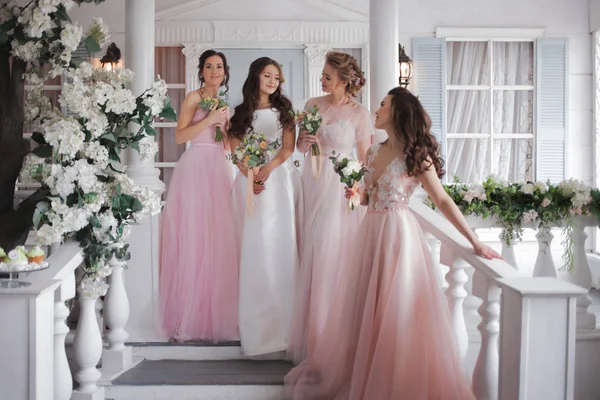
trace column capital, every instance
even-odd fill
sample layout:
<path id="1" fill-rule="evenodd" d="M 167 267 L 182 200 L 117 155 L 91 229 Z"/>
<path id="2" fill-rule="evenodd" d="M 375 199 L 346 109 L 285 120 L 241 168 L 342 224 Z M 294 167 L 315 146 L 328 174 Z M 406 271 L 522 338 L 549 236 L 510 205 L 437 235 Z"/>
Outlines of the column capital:
<path id="1" fill-rule="evenodd" d="M 213 49 L 213 43 L 184 43 L 184 47 L 182 50 L 182 52 L 186 58 L 186 63 L 188 67 L 193 68 L 197 68 L 199 58 L 202 53 L 207 50 Z"/>
<path id="2" fill-rule="evenodd" d="M 309 63 L 309 67 L 323 67 L 325 64 L 325 57 L 327 53 L 333 49 L 328 46 L 320 44 L 307 44 L 304 51 Z"/>

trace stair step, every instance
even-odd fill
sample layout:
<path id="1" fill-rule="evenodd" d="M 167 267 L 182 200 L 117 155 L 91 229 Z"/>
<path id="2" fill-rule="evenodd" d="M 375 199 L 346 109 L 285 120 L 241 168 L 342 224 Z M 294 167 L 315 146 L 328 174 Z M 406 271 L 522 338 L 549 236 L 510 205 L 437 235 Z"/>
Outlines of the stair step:
<path id="1" fill-rule="evenodd" d="M 286 374 L 291 370 L 292 366 L 290 362 L 279 360 L 210 360 L 201 361 L 179 360 L 145 360 L 138 365 L 112 381 L 111 386 L 106 386 L 106 397 L 118 400 L 163 400 L 279 400 L 283 398 L 283 381 Z"/>
<path id="2" fill-rule="evenodd" d="M 133 355 L 136 357 L 141 357 L 147 360 L 187 360 L 191 361 L 216 360 L 285 360 L 286 356 L 285 351 L 270 354 L 252 357 L 245 356 L 242 352 L 239 342 L 225 342 L 221 343 L 197 342 L 174 343 L 172 342 L 151 342 L 149 343 L 131 343 L 133 346 Z"/>

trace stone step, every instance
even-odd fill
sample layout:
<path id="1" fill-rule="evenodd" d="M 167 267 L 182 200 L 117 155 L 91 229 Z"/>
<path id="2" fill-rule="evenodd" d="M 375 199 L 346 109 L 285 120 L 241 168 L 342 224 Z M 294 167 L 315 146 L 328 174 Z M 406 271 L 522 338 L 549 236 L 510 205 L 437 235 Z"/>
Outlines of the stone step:
<path id="1" fill-rule="evenodd" d="M 172 342 L 149 342 L 129 343 L 127 344 L 133 346 L 133 356 L 143 358 L 147 360 L 194 360 L 198 361 L 205 360 L 285 360 L 285 351 L 264 355 L 252 357 L 245 356 L 242 352 L 239 341 L 218 343 L 206 342 L 186 342 L 182 343 Z"/>
<path id="2" fill-rule="evenodd" d="M 106 388 L 106 397 L 116 400 L 184 400 L 278 400 L 283 399 L 283 378 L 293 366 L 290 362 L 279 360 L 208 360 L 202 361 L 180 360 L 144 360 L 140 364 L 116 378 Z"/>

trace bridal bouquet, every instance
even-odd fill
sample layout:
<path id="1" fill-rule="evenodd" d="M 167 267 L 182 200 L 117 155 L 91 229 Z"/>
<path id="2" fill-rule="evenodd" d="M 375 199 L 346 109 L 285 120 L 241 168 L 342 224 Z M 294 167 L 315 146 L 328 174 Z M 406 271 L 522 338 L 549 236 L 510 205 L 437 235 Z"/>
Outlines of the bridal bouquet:
<path id="1" fill-rule="evenodd" d="M 216 99 L 211 97 L 207 98 L 202 98 L 198 105 L 202 110 L 207 111 L 211 111 L 214 106 L 217 105 L 217 109 L 228 106 L 228 104 L 224 97 L 225 93 L 221 91 Z M 215 142 L 222 142 L 224 138 L 221 130 L 219 126 L 217 126 L 215 134 Z"/>
<path id="2" fill-rule="evenodd" d="M 334 170 L 340 177 L 340 181 L 353 190 L 354 195 L 349 200 L 349 209 L 354 210 L 360 203 L 360 196 L 358 192 L 354 187 L 355 183 L 361 181 L 366 171 L 366 169 L 359 161 L 345 157 L 340 160 L 338 156 L 333 155 L 330 159 L 334 165 Z"/>
<path id="3" fill-rule="evenodd" d="M 323 118 L 319 113 L 318 105 L 314 105 L 306 109 L 295 114 L 295 120 L 298 127 L 311 135 L 316 135 L 319 128 L 320 128 Z M 320 175 L 321 165 L 321 160 L 319 157 L 321 154 L 320 144 L 316 143 L 311 146 L 311 156 L 313 171 L 313 175 L 316 179 Z"/>
<path id="4" fill-rule="evenodd" d="M 234 149 L 229 158 L 235 165 L 248 169 L 248 184 L 247 211 L 249 215 L 252 213 L 253 203 L 253 188 L 254 176 L 259 173 L 260 168 L 270 162 L 276 150 L 280 147 L 281 143 L 279 139 L 272 141 L 267 140 L 266 136 L 261 132 L 252 131 L 245 136 L 241 144 Z"/>

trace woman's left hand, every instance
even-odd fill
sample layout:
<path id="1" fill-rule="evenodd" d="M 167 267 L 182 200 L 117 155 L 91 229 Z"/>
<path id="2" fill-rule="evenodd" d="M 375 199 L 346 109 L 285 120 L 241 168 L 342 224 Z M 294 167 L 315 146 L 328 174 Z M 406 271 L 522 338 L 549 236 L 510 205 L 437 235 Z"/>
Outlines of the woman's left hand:
<path id="1" fill-rule="evenodd" d="M 258 173 L 255 177 L 254 180 L 262 183 L 263 184 L 267 181 L 269 177 L 271 172 L 272 172 L 269 166 L 265 166 L 260 169 Z"/>
<path id="2" fill-rule="evenodd" d="M 499 259 L 503 259 L 503 257 L 494 250 L 492 249 L 488 246 L 478 241 L 474 243 L 473 242 L 473 246 L 475 254 L 479 256 L 483 257 L 487 259 L 491 259 L 495 258 Z"/>

